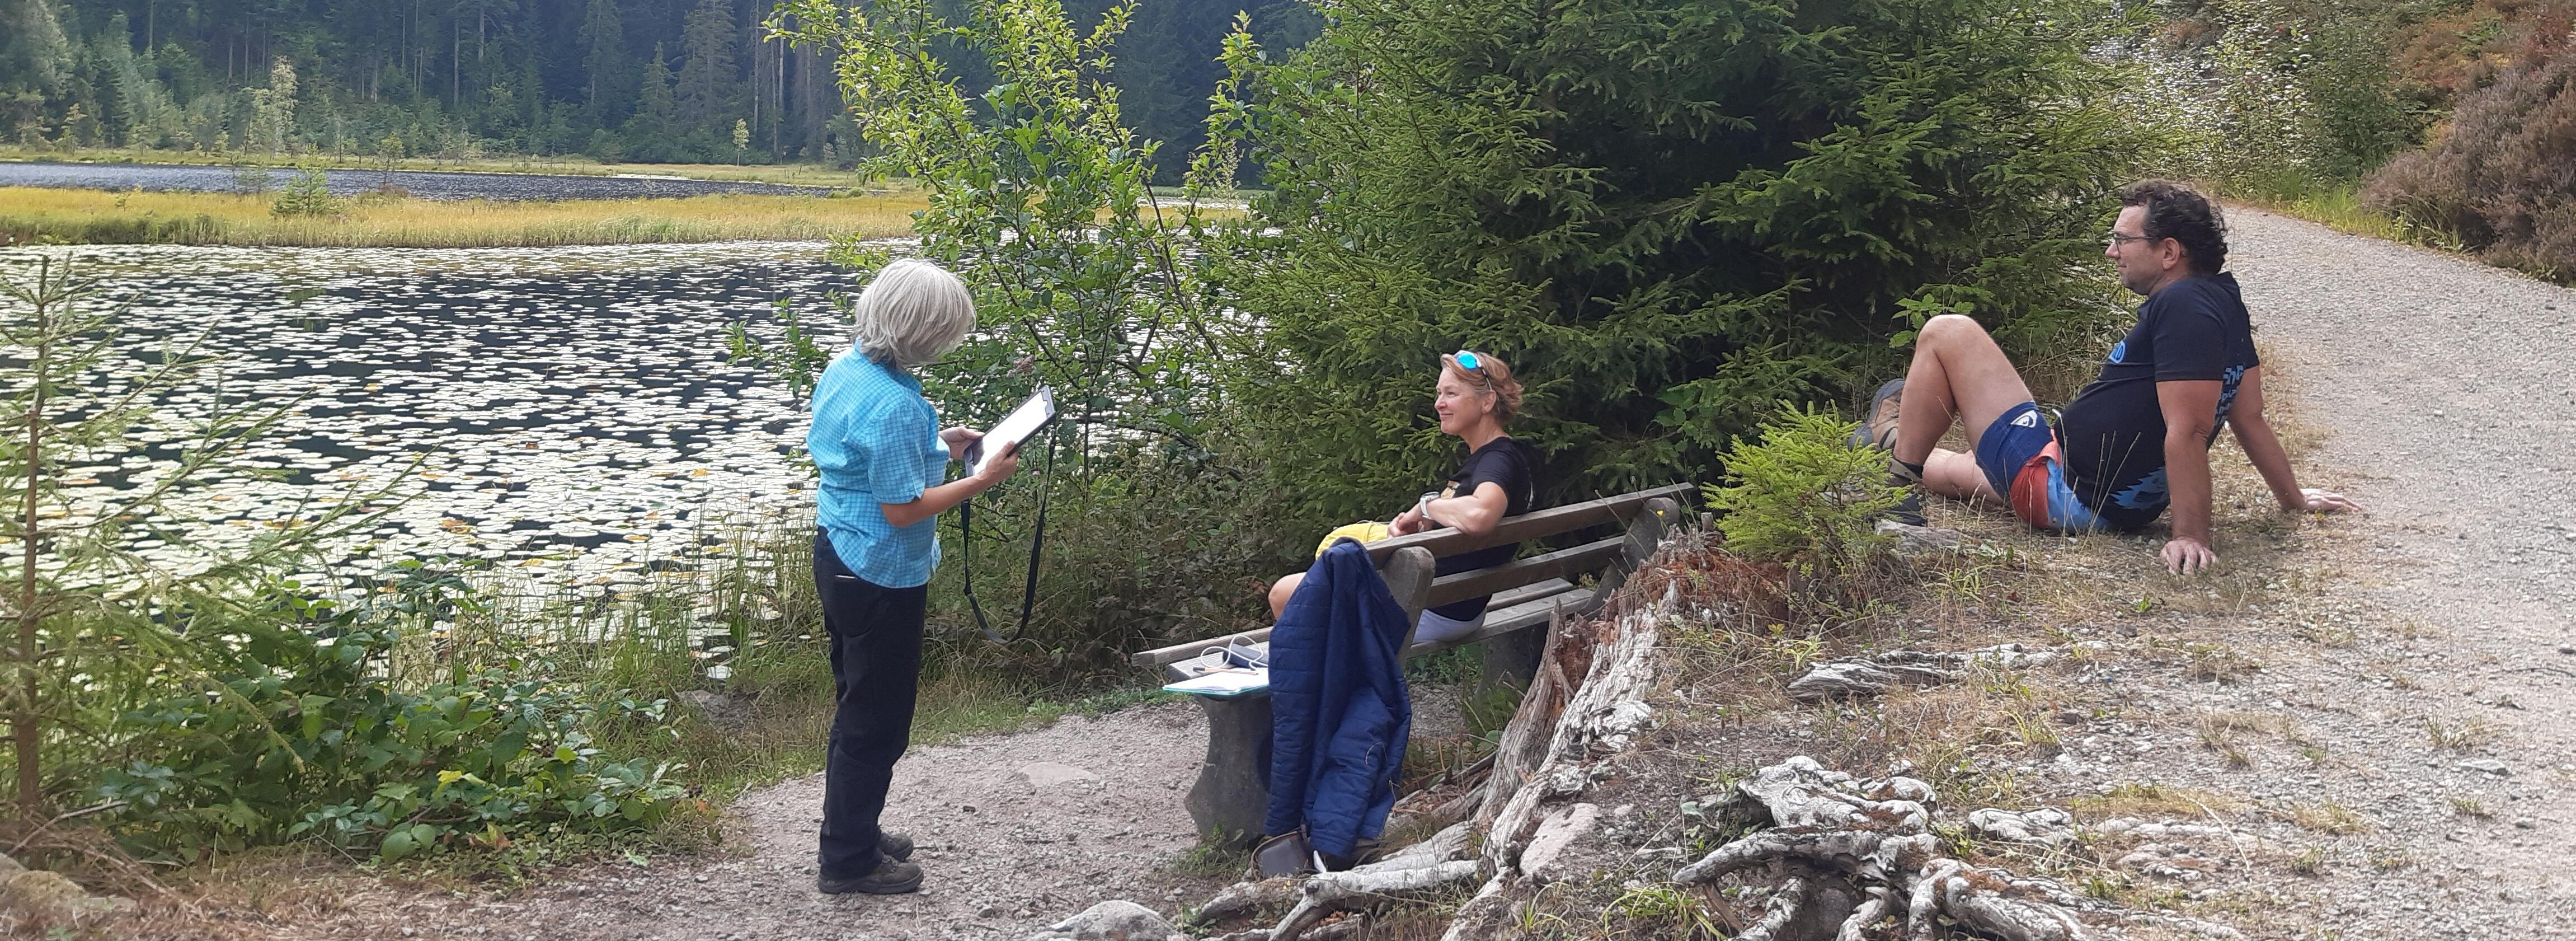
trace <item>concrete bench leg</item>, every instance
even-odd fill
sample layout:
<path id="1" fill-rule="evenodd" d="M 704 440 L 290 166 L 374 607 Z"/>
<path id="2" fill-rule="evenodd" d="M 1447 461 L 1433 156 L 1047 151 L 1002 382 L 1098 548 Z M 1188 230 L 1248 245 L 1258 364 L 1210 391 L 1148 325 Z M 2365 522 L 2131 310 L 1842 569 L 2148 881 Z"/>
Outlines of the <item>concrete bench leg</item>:
<path id="1" fill-rule="evenodd" d="M 1269 696 L 1228 699 L 1198 698 L 1208 717 L 1209 739 L 1206 757 L 1185 804 L 1204 839 L 1226 838 L 1248 846 L 1260 838 L 1270 802 L 1267 780 L 1270 769 L 1273 711 Z"/>
<path id="2" fill-rule="evenodd" d="M 1523 690 L 1529 689 L 1544 651 L 1547 627 L 1542 625 L 1489 638 L 1482 641 L 1482 673 L 1477 692 L 1481 694 L 1499 686 L 1507 685 Z"/>

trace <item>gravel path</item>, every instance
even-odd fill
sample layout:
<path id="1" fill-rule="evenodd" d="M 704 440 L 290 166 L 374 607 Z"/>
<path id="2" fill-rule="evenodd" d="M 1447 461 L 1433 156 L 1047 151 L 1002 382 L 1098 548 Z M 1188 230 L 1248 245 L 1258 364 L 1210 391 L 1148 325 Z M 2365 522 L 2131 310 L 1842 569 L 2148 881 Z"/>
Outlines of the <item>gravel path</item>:
<path id="1" fill-rule="evenodd" d="M 2347 617 L 2366 626 L 2356 644 L 2326 647 L 2314 660 L 2267 663 L 2264 698 L 2322 735 L 2334 759 L 2320 774 L 2293 776 L 2376 821 L 2369 833 L 2348 838 L 2370 861 L 2330 872 L 2320 924 L 2347 937 L 2576 938 L 2576 805 L 2576 630 L 2569 614 L 2576 595 L 2576 377 L 2570 370 L 2576 292 L 2445 254 L 2341 234 L 2301 221 L 2240 208 L 2231 213 L 2233 258 L 2270 359 L 2286 375 L 2291 418 L 2326 433 L 2303 482 L 2353 494 L 2372 514 L 2326 553 L 2335 574 L 2296 615 L 2316 624 Z"/>
<path id="2" fill-rule="evenodd" d="M 919 895 L 826 897 L 813 891 L 815 842 L 823 780 L 816 774 L 748 794 L 735 804 L 738 855 L 662 861 L 645 868 L 605 867 L 566 876 L 526 895 L 464 904 L 414 899 L 406 937 L 543 939 L 547 941 L 803 941 L 1018 938 L 1102 900 L 1124 898 L 1171 910 L 1229 881 L 1177 875 L 1167 867 L 1196 844 L 1190 818 L 1179 809 L 1204 745 L 1204 720 L 1197 706 L 1184 702 L 1131 709 L 1092 719 L 1070 714 L 1045 729 L 915 750 L 897 765 L 885 822 L 914 836 L 927 880 Z"/>

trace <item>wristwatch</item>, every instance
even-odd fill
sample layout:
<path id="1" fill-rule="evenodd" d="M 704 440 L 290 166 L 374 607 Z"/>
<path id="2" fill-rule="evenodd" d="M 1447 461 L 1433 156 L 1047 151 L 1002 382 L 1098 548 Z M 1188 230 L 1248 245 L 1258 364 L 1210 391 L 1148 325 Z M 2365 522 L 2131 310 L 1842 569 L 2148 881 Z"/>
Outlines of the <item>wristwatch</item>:
<path id="1" fill-rule="evenodd" d="M 1424 492 L 1419 498 L 1415 507 L 1415 511 L 1420 518 L 1427 523 L 1432 521 L 1427 512 L 1428 503 L 1441 497 L 1437 492 Z"/>

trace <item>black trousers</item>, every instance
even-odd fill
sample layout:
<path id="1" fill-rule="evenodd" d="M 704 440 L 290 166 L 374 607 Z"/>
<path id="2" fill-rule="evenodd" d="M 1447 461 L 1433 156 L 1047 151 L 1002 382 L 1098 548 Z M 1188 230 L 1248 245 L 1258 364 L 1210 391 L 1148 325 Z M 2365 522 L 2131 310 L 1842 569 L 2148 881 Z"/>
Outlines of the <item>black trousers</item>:
<path id="1" fill-rule="evenodd" d="M 829 737 L 823 819 L 820 830 L 819 874 L 827 879 L 865 875 L 879 865 L 880 820 L 895 763 L 906 751 L 916 703 L 924 630 L 927 587 L 889 588 L 861 580 L 840 562 L 827 537 L 818 530 L 814 545 L 814 572 L 828 634 L 837 708 Z"/>

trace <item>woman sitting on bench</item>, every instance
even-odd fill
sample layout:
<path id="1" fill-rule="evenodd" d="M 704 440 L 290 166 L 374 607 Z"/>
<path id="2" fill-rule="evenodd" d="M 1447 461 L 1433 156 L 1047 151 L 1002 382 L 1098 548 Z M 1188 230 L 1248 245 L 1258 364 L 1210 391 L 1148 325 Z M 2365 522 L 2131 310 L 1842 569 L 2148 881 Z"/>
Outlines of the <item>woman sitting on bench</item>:
<path id="1" fill-rule="evenodd" d="M 1492 356 L 1464 350 L 1442 357 L 1434 404 L 1441 432 L 1463 439 L 1471 453 L 1438 492 L 1427 493 L 1384 527 L 1388 536 L 1403 536 L 1443 526 L 1474 535 L 1490 532 L 1504 517 L 1525 514 L 1534 508 L 1536 457 L 1528 446 L 1507 435 L 1504 428 L 1520 407 L 1522 387 L 1505 364 Z M 1415 643 L 1443 641 L 1469 634 L 1482 627 L 1489 597 L 1478 597 L 1423 611 L 1413 639 Z M 1444 576 L 1511 562 L 1519 550 L 1516 542 L 1438 559 L 1436 573 Z M 1276 620 L 1305 574 L 1296 572 L 1276 580 L 1267 595 Z"/>

